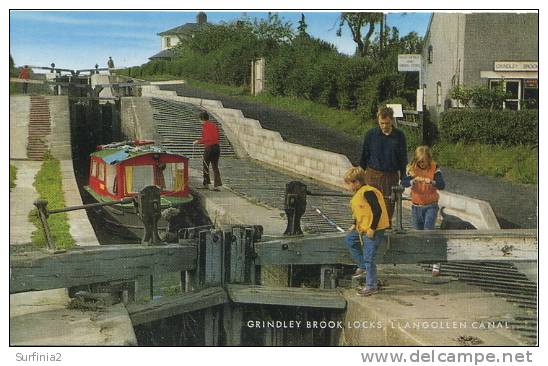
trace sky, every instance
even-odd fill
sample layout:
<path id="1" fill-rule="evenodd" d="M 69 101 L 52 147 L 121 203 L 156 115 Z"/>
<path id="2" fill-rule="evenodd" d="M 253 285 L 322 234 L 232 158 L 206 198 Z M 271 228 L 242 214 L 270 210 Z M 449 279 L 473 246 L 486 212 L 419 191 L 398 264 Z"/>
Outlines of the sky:
<path id="1" fill-rule="evenodd" d="M 195 22 L 197 11 L 19 11 L 10 11 L 10 53 L 14 59 L 16 65 L 48 66 L 53 62 L 60 68 L 78 69 L 92 68 L 96 63 L 105 68 L 108 57 L 112 56 L 116 67 L 136 66 L 147 62 L 149 57 L 160 51 L 160 38 L 156 33 L 190 22 Z M 347 28 L 343 28 L 342 37 L 336 37 L 340 12 L 303 12 L 308 26 L 307 31 L 311 36 L 320 38 L 335 45 L 341 53 L 354 54 L 355 45 Z M 408 12 L 406 13 L 387 13 L 387 24 L 398 28 L 402 37 L 413 30 L 422 36 L 426 31 L 431 12 Z M 209 23 L 229 22 L 245 16 L 242 11 L 222 12 L 206 11 Z M 283 19 L 292 23 L 295 30 L 301 17 L 301 12 L 278 12 Z M 266 18 L 267 12 L 248 11 L 244 13 L 250 18 Z"/>

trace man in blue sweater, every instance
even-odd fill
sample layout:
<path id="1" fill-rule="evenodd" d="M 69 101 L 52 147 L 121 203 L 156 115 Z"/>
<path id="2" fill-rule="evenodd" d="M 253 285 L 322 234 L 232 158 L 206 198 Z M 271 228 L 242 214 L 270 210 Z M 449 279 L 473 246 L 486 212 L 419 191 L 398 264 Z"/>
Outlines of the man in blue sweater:
<path id="1" fill-rule="evenodd" d="M 382 107 L 377 114 L 378 122 L 379 126 L 368 130 L 365 135 L 362 150 L 360 165 L 366 172 L 366 183 L 376 188 L 386 197 L 391 195 L 391 190 L 392 186 L 398 185 L 401 178 L 405 177 L 407 161 L 407 148 L 405 134 L 393 126 L 393 110 L 388 107 Z M 385 198 L 386 205 L 390 220 L 392 217 L 394 209 L 394 204 L 389 199 Z"/>

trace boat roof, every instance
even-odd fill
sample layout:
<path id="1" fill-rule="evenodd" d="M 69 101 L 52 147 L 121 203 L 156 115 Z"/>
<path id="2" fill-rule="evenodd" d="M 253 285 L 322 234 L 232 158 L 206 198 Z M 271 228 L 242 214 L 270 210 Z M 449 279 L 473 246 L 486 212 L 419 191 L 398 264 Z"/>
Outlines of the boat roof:
<path id="1" fill-rule="evenodd" d="M 125 145 L 109 148 L 104 148 L 94 152 L 90 156 L 100 158 L 109 164 L 116 164 L 132 158 L 149 154 L 158 154 L 175 156 L 188 159 L 186 156 L 170 152 L 158 146 L 152 145 L 143 145 L 139 146 Z"/>

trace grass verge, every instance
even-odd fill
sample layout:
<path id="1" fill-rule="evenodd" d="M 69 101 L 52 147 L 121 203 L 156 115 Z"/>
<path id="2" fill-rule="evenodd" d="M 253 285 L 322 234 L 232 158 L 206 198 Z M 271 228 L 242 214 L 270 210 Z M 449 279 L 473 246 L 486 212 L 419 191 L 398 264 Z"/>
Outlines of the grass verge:
<path id="1" fill-rule="evenodd" d="M 17 169 L 14 165 L 10 164 L 9 167 L 9 188 L 10 192 L 16 186 L 15 182 L 17 174 Z"/>
<path id="2" fill-rule="evenodd" d="M 266 93 L 262 93 L 255 97 L 250 95 L 248 90 L 242 87 L 236 87 L 214 84 L 193 80 L 185 80 L 189 85 L 235 97 L 248 101 L 254 102 L 258 102 L 293 113 L 299 116 L 348 134 L 352 136 L 361 137 L 366 129 L 374 125 L 374 121 L 368 121 L 364 123 L 356 112 L 333 108 L 302 98 L 287 96 L 276 96 Z"/>
<path id="3" fill-rule="evenodd" d="M 528 184 L 537 184 L 538 178 L 538 148 L 526 146 L 516 146 L 506 147 L 494 145 L 453 143 L 439 142 L 434 147 L 434 157 L 440 165 L 469 171 L 483 175 L 491 176 L 505 179 L 515 183 Z M 371 120 L 363 122 L 357 113 L 328 107 L 302 98 L 274 96 L 266 93 L 253 97 L 246 88 L 215 84 L 194 80 L 184 79 L 189 85 L 249 101 L 260 102 L 270 106 L 278 108 L 346 133 L 352 136 L 359 137 L 363 136 L 364 131 L 375 125 L 375 121 Z M 401 127 L 407 138 L 409 152 L 413 152 L 420 143 L 421 138 L 411 128 Z M 181 78 L 162 74 L 162 80 L 179 79 Z"/>
<path id="4" fill-rule="evenodd" d="M 34 185 L 41 199 L 48 200 L 48 209 L 56 209 L 65 207 L 64 197 L 62 189 L 62 179 L 60 163 L 57 159 L 47 156 L 44 160 L 40 170 L 35 177 Z M 49 215 L 48 221 L 52 237 L 56 247 L 60 249 L 67 249 L 73 247 L 75 242 L 69 232 L 69 228 L 68 217 L 66 213 Z M 45 247 L 46 243 L 41 224 L 37 214 L 37 210 L 33 209 L 29 215 L 30 221 L 38 228 L 32 234 L 32 243 L 40 247 Z"/>
<path id="5" fill-rule="evenodd" d="M 448 143 L 438 143 L 433 147 L 435 160 L 442 166 L 446 166 L 469 171 L 484 175 L 502 178 L 506 179 L 510 181 L 525 184 L 538 184 L 538 148 L 523 145 L 513 146 L 505 146 L 478 144 Z"/>

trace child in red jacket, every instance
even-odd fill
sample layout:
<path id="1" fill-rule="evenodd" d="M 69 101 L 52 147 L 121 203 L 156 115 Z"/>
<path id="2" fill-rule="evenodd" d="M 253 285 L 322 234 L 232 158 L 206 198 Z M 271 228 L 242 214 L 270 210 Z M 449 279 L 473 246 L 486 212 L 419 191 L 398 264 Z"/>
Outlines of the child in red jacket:
<path id="1" fill-rule="evenodd" d="M 412 224 L 414 229 L 421 230 L 431 230 L 435 229 L 436 218 L 439 210 L 438 203 L 439 197 L 438 190 L 443 190 L 446 186 L 441 172 L 435 161 L 433 160 L 431 151 L 428 146 L 419 146 L 416 150 L 412 161 L 407 167 L 407 175 L 401 181 L 402 186 L 407 187 L 411 186 L 412 210 Z M 439 274 L 439 264 L 434 264 L 432 274 L 435 276 Z"/>

